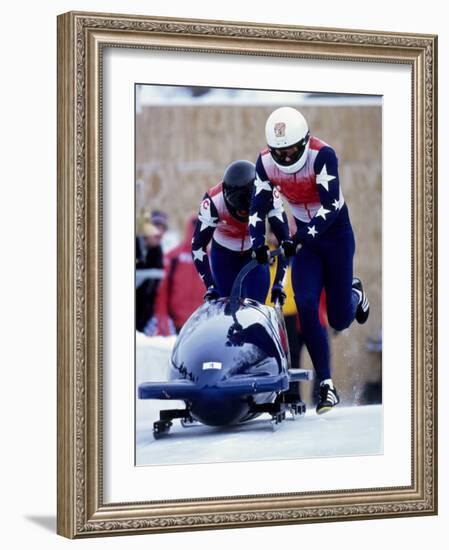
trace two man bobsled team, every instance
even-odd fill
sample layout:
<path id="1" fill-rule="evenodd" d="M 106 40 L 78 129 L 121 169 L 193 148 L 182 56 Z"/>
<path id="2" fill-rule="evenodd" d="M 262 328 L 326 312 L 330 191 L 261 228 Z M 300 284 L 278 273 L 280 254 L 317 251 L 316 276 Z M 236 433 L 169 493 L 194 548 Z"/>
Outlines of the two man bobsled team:
<path id="1" fill-rule="evenodd" d="M 369 303 L 360 279 L 353 277 L 353 259 L 355 251 L 355 242 L 348 211 L 339 182 L 338 160 L 333 148 L 310 133 L 307 121 L 297 109 L 282 107 L 274 111 L 267 119 L 265 130 L 267 146 L 259 155 L 255 164 L 244 160 L 235 161 L 226 168 L 222 181 L 207 191 L 202 200 L 192 241 L 192 254 L 195 265 L 206 287 L 205 300 L 212 300 L 229 295 L 234 279 L 243 266 L 255 256 L 258 265 L 246 278 L 242 292 L 245 297 L 264 302 L 270 287 L 269 264 L 269 249 L 266 243 L 266 218 L 283 252 L 284 260 L 278 261 L 276 275 L 271 290 L 271 301 L 284 300 L 283 281 L 287 261 L 291 261 L 291 279 L 303 337 L 320 384 L 320 390 L 317 410 L 319 414 L 329 411 L 340 401 L 331 377 L 329 343 L 326 330 L 320 322 L 319 311 L 321 293 L 325 290 L 328 321 L 330 326 L 338 331 L 348 328 L 355 318 L 361 324 L 367 321 L 369 313 Z M 296 224 L 296 233 L 291 236 L 282 199 L 288 202 Z M 211 241 L 210 262 L 206 249 Z"/>

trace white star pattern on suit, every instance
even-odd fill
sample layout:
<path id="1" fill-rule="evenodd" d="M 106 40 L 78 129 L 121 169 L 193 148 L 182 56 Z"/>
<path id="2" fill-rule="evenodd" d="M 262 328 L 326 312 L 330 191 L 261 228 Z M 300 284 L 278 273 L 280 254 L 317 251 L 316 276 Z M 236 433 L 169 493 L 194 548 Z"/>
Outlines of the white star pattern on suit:
<path id="1" fill-rule="evenodd" d="M 212 216 L 211 214 L 209 201 L 204 201 L 200 208 L 200 212 L 198 218 L 201 223 L 200 231 L 202 231 L 208 227 L 216 227 L 218 222 L 218 218 Z M 207 203 L 207 208 L 206 206 Z"/>
<path id="2" fill-rule="evenodd" d="M 258 217 L 258 213 L 257 212 L 252 215 L 249 216 L 249 225 L 251 225 L 255 227 L 257 223 L 262 221 L 262 219 Z"/>
<path id="3" fill-rule="evenodd" d="M 255 194 L 256 197 L 262 190 L 271 191 L 271 187 L 269 182 L 267 181 L 263 181 L 258 177 L 257 175 L 254 184 L 256 189 Z"/>
<path id="4" fill-rule="evenodd" d="M 323 206 L 321 206 L 316 214 L 316 217 L 322 217 L 325 221 L 326 219 L 326 214 L 330 213 L 330 210 L 325 209 Z"/>
<path id="5" fill-rule="evenodd" d="M 278 218 L 281 222 L 284 222 L 283 213 L 284 212 L 283 208 L 274 208 L 276 209 L 272 209 L 268 214 L 269 219 L 270 218 L 274 218 L 274 217 Z"/>
<path id="6" fill-rule="evenodd" d="M 321 185 L 327 190 L 325 191 L 329 191 L 329 182 L 337 177 L 328 174 L 327 171 L 325 163 L 320 173 L 316 175 L 316 183 Z"/>
<path id="7" fill-rule="evenodd" d="M 316 231 L 315 226 L 311 226 L 313 227 L 308 228 L 308 234 L 313 236 L 312 237 L 314 238 L 317 233 L 318 235 L 318 231 Z"/>
<path id="8" fill-rule="evenodd" d="M 198 248 L 200 249 L 194 250 L 192 248 L 192 254 L 195 262 L 196 261 L 203 261 L 204 256 L 208 255 L 207 254 L 202 248 Z"/>

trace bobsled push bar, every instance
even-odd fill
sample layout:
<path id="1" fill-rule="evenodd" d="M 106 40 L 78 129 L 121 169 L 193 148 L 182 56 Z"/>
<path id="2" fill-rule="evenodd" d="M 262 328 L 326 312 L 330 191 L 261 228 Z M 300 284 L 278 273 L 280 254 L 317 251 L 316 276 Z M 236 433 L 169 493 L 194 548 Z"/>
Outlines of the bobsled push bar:
<path id="1" fill-rule="evenodd" d="M 254 258 L 243 267 L 239 273 L 234 281 L 231 291 L 229 300 L 230 308 L 230 312 L 233 318 L 236 327 L 240 326 L 236 317 L 236 312 L 238 311 L 240 304 L 242 287 L 243 281 L 250 271 L 252 271 L 258 264 L 257 260 Z M 283 250 L 280 247 L 269 252 L 269 258 L 274 258 L 283 254 Z"/>

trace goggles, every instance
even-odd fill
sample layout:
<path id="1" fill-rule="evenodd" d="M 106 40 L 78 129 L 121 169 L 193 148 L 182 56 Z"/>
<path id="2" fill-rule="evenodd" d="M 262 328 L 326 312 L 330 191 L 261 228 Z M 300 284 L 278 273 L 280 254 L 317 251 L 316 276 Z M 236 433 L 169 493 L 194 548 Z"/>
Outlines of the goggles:
<path id="1" fill-rule="evenodd" d="M 303 155 L 310 137 L 309 131 L 304 138 L 295 144 L 290 146 L 281 148 L 269 147 L 270 152 L 275 162 L 283 166 L 288 166 L 293 164 L 297 162 Z"/>

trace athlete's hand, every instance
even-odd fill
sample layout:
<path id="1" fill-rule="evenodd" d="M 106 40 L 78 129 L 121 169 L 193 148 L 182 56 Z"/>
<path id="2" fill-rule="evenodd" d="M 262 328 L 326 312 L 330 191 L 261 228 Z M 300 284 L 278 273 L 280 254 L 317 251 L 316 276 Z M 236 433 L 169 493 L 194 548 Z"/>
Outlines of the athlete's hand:
<path id="1" fill-rule="evenodd" d="M 281 243 L 281 247 L 283 251 L 284 256 L 287 257 L 291 257 L 295 256 L 297 251 L 298 245 L 292 240 L 285 240 Z"/>
<path id="2" fill-rule="evenodd" d="M 210 286 L 207 290 L 204 296 L 204 301 L 211 302 L 216 300 L 220 298 L 220 294 L 218 290 L 213 286 Z"/>
<path id="3" fill-rule="evenodd" d="M 276 304 L 277 301 L 282 306 L 284 305 L 286 298 L 286 294 L 282 286 L 280 285 L 275 285 L 272 287 L 271 296 L 271 302 L 275 304 Z"/>
<path id="4" fill-rule="evenodd" d="M 268 246 L 264 244 L 264 245 L 260 246 L 254 250 L 254 256 L 258 263 L 261 264 L 266 264 L 268 263 L 270 258 L 269 253 L 269 248 Z"/>

